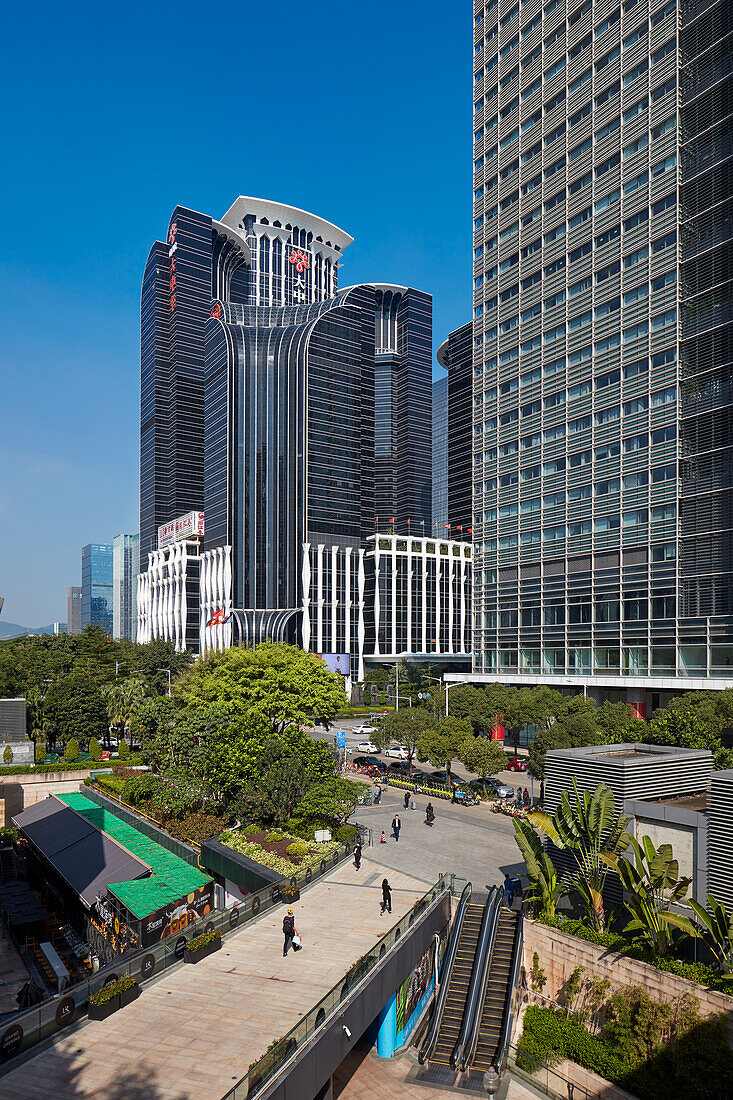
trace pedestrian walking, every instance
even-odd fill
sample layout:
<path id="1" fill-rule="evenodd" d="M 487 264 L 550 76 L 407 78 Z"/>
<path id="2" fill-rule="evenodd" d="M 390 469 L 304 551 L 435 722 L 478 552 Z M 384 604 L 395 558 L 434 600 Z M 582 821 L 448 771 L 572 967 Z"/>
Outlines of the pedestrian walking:
<path id="1" fill-rule="evenodd" d="M 512 880 L 508 874 L 506 874 L 504 882 L 504 887 L 506 898 L 506 903 L 508 908 L 512 908 L 514 897 L 514 885 Z"/>
<path id="2" fill-rule="evenodd" d="M 426 808 L 426 817 L 425 821 L 426 825 L 432 827 L 433 823 L 435 819 L 435 815 L 433 807 L 431 802 L 429 802 Z"/>
<path id="3" fill-rule="evenodd" d="M 544 780 L 542 780 L 540 784 L 540 803 L 544 805 Z"/>
<path id="4" fill-rule="evenodd" d="M 525 787 L 524 790 L 523 800 L 525 809 L 529 809 L 531 805 L 531 800 L 528 788 Z"/>
<path id="5" fill-rule="evenodd" d="M 362 839 L 358 838 L 355 844 L 354 851 L 354 861 L 356 869 L 359 870 L 361 862 L 362 854 L 362 845 L 361 840 Z"/>
<path id="6" fill-rule="evenodd" d="M 283 920 L 282 928 L 284 936 L 283 957 L 287 956 L 290 947 L 293 946 L 293 941 L 296 934 L 294 919 L 293 909 L 289 908 L 286 915 Z"/>
<path id="7" fill-rule="evenodd" d="M 380 804 L 381 794 L 381 786 L 377 783 L 374 790 L 374 805 Z"/>
<path id="8" fill-rule="evenodd" d="M 404 796 L 404 807 L 406 811 L 409 807 L 410 801 L 410 794 L 409 790 L 406 790 Z"/>
<path id="9" fill-rule="evenodd" d="M 387 878 L 384 878 L 382 882 L 382 896 L 381 911 L 380 915 L 384 914 L 385 910 L 391 914 L 392 910 L 391 905 L 391 890 Z"/>
<path id="10" fill-rule="evenodd" d="M 399 840 L 399 835 L 401 828 L 401 822 L 397 813 L 392 822 L 392 831 L 396 842 L 400 841 Z"/>

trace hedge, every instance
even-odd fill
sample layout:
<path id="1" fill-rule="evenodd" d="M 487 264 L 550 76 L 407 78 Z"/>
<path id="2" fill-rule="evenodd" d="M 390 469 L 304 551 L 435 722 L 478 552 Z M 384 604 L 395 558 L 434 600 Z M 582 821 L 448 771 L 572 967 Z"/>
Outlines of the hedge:
<path id="1" fill-rule="evenodd" d="M 567 1016 L 563 1010 L 532 1005 L 525 1011 L 523 1032 L 518 1045 L 517 1063 L 522 1068 L 533 1073 L 538 1067 L 537 1063 L 554 1064 L 566 1058 L 571 1060 L 608 1080 L 618 1082 L 629 1072 L 629 1065 L 611 1052 L 602 1040 L 590 1034 L 582 1024 L 572 1016 Z"/>
<path id="2" fill-rule="evenodd" d="M 120 765 L 121 761 L 117 759 L 112 760 L 95 762 L 89 761 L 71 763 L 61 760 L 57 764 L 43 765 L 18 765 L 7 767 L 0 767 L 0 780 L 4 776 L 24 774 L 45 774 L 66 771 L 85 771 L 112 768 Z M 126 767 L 142 764 L 142 759 L 136 756 L 127 758 L 124 763 Z"/>

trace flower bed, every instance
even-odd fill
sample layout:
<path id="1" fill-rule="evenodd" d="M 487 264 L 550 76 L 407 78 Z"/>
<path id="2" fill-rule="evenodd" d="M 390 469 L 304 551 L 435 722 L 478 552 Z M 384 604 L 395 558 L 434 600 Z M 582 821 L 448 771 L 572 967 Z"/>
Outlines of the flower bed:
<path id="1" fill-rule="evenodd" d="M 221 932 L 216 930 L 204 933 L 191 940 L 187 945 L 184 952 L 184 958 L 186 963 L 195 963 L 220 949 L 222 945 L 222 941 Z"/>
<path id="2" fill-rule="evenodd" d="M 305 841 L 301 838 L 286 834 L 279 830 L 250 832 L 245 836 L 242 831 L 228 830 L 219 837 L 220 843 L 277 872 L 285 877 L 291 876 L 295 867 L 304 869 L 317 867 L 326 856 L 330 856 L 340 847 L 337 841 L 319 843 Z M 307 853 L 302 855 L 290 854 L 287 849 L 292 845 L 301 845 L 307 848 Z M 276 835 L 281 839 L 267 839 Z"/>
<path id="3" fill-rule="evenodd" d="M 136 978 L 131 975 L 127 975 L 108 983 L 90 997 L 88 1009 L 89 1018 L 95 1020 L 103 1020 L 107 1018 L 114 1012 L 135 1000 L 141 994 Z"/>

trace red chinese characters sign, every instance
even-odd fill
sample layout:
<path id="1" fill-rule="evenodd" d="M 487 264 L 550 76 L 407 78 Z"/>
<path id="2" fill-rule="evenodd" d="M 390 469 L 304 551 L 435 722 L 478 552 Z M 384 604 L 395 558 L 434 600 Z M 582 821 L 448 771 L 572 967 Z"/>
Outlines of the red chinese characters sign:
<path id="1" fill-rule="evenodd" d="M 300 249 L 293 250 L 289 257 L 289 263 L 294 268 L 293 277 L 293 297 L 296 303 L 300 303 L 305 302 L 307 297 L 306 288 L 306 281 L 303 274 L 310 269 L 311 264 L 307 255 Z"/>
<path id="2" fill-rule="evenodd" d="M 168 234 L 169 254 L 171 262 L 171 269 L 169 285 L 170 289 L 170 310 L 174 311 L 176 304 L 176 296 L 175 292 L 176 280 L 176 258 L 175 253 L 177 246 L 176 238 L 177 234 L 177 223 L 173 222 L 170 227 Z"/>

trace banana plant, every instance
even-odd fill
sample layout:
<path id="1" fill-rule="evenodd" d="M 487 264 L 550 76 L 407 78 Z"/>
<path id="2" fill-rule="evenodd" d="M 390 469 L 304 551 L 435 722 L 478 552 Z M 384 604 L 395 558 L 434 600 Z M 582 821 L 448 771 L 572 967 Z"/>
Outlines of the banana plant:
<path id="1" fill-rule="evenodd" d="M 565 892 L 551 857 L 543 848 L 540 838 L 530 823 L 524 819 L 513 818 L 516 842 L 524 859 L 531 886 L 531 892 L 525 895 L 525 900 L 532 902 L 536 907 L 536 914 L 540 919 L 555 916 L 557 904 Z"/>
<path id="2" fill-rule="evenodd" d="M 600 783 L 592 794 L 589 790 L 578 791 L 577 781 L 573 779 L 574 800 L 572 806 L 567 791 L 563 791 L 559 805 L 553 815 L 537 811 L 529 815 L 529 821 L 557 847 L 571 852 L 576 868 L 567 875 L 567 882 L 576 890 L 592 928 L 601 933 L 606 932 L 606 916 L 603 898 L 603 891 L 609 870 L 615 867 L 616 859 L 628 848 L 631 837 L 627 830 L 629 818 L 616 812 L 613 793 L 607 785 Z"/>
<path id="3" fill-rule="evenodd" d="M 726 973 L 733 973 L 733 917 L 722 904 L 711 895 L 707 895 L 709 911 L 704 908 L 694 899 L 690 899 L 689 903 L 702 927 L 702 937 L 711 949 L 721 970 Z"/>
<path id="4" fill-rule="evenodd" d="M 625 904 L 632 918 L 623 931 L 632 941 L 646 943 L 656 955 L 665 956 L 669 954 L 673 941 L 673 928 L 688 935 L 697 936 L 696 927 L 688 916 L 671 911 L 671 906 L 685 900 L 692 878 L 679 876 L 679 863 L 673 856 L 672 846 L 665 843 L 656 848 L 649 837 L 643 836 L 641 843 L 632 838 L 629 845 L 629 853 L 616 858 L 615 865 L 627 895 Z"/>

